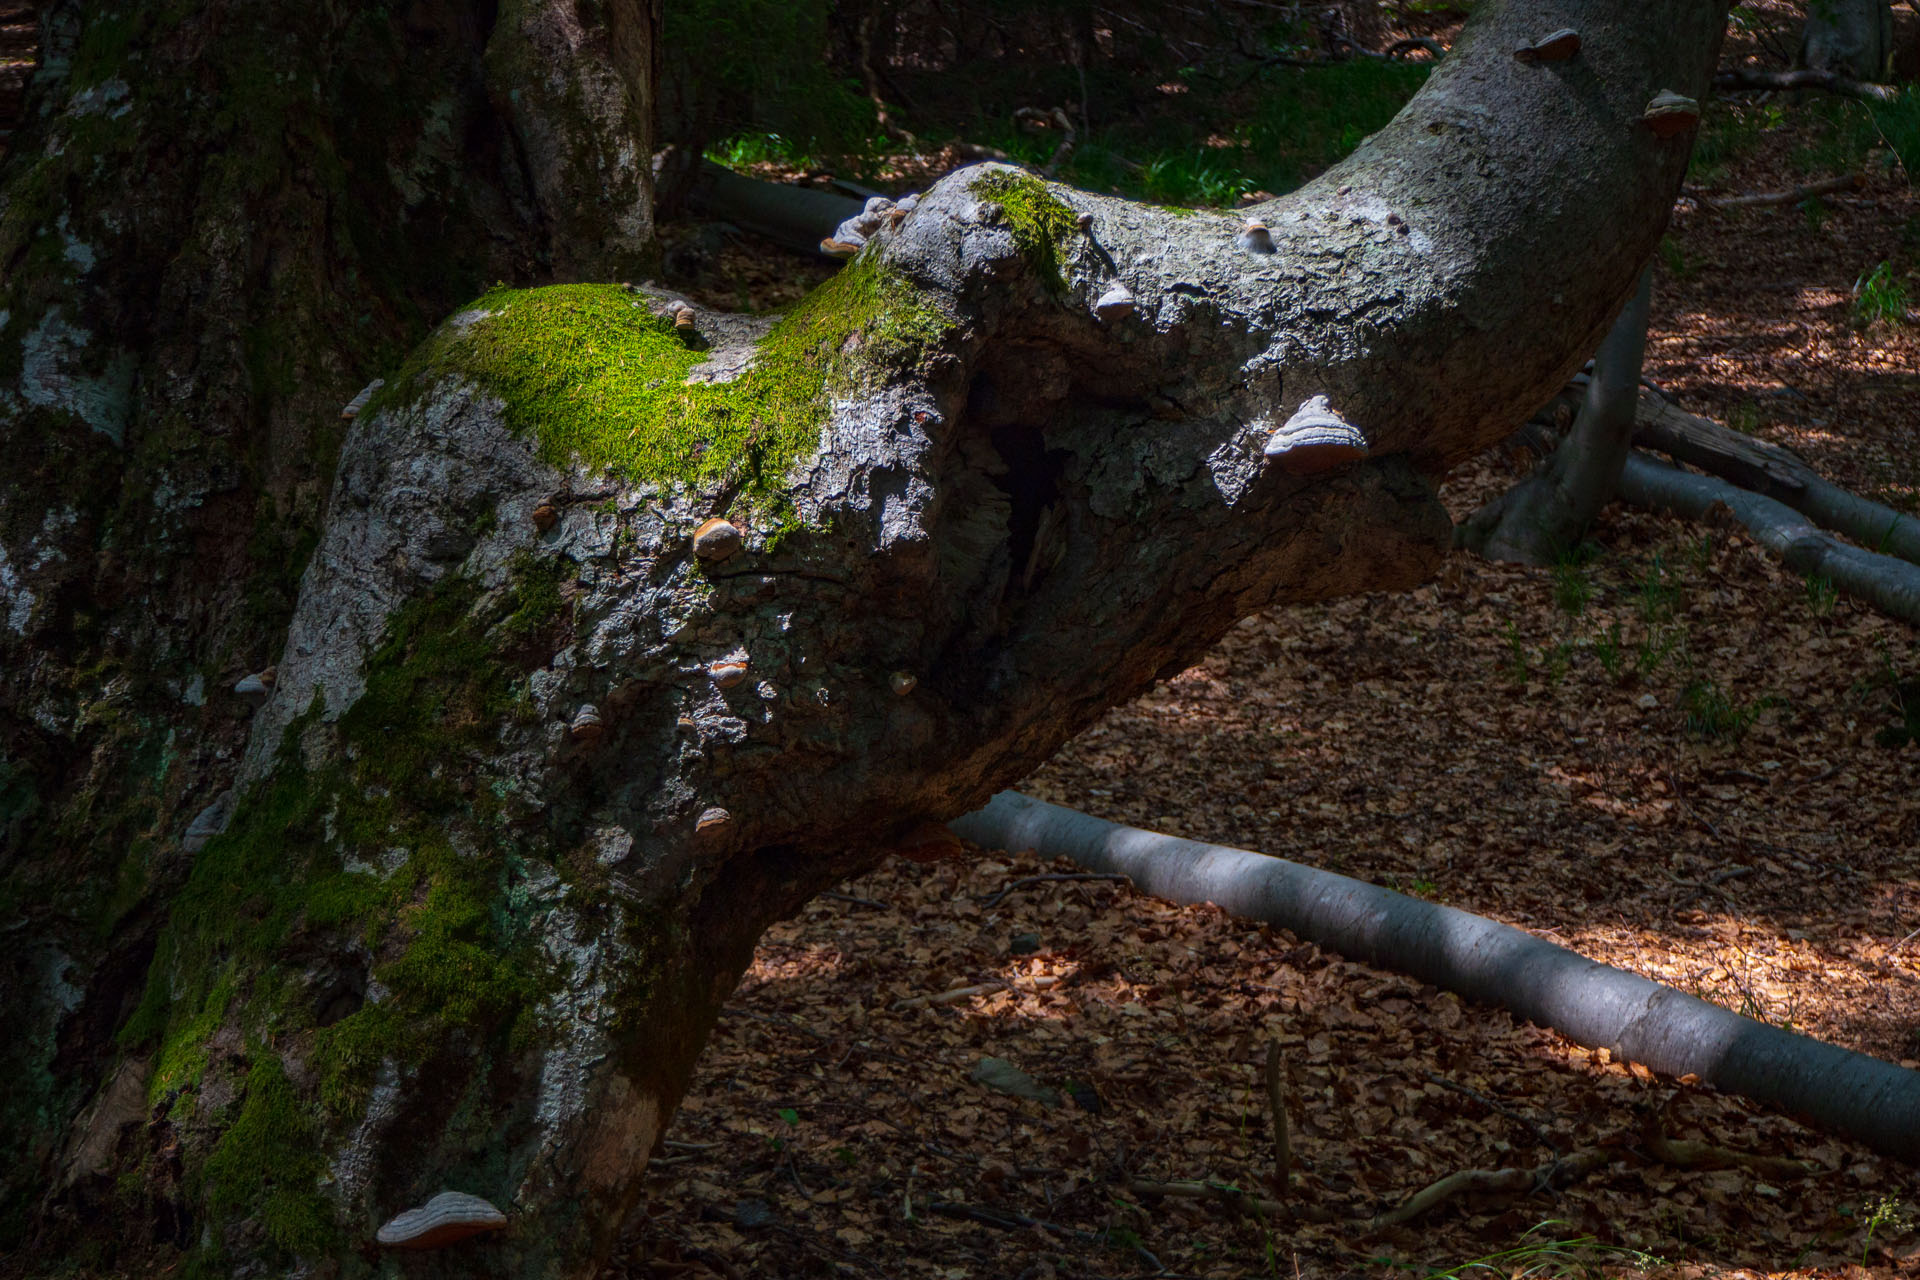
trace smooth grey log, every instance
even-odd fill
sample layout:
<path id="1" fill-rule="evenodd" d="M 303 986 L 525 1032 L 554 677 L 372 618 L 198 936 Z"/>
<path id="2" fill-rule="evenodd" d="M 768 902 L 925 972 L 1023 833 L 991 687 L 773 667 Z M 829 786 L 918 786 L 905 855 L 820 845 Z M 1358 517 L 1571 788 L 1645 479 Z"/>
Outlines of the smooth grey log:
<path id="1" fill-rule="evenodd" d="M 1685 411 L 1656 393 L 1643 389 L 1636 417 L 1635 443 L 1653 449 L 1794 509 L 1822 527 L 1856 540 L 1872 550 L 1920 565 L 1920 518 L 1857 495 L 1830 482 L 1789 451 Z"/>
<path id="2" fill-rule="evenodd" d="M 1184 904 L 1213 903 L 1236 915 L 1266 922 L 1359 961 L 1402 973 L 1484 1003 L 1496 1004 L 1580 1043 L 1674 1076 L 1690 1074 L 1902 1161 L 1920 1162 L 1920 1073 L 1753 1020 L 1627 972 L 1593 961 L 1511 926 L 1272 856 L 1130 828 L 1009 791 L 950 825 L 961 836 L 980 845 L 1064 857 L 1098 872 L 1125 874 L 1141 891 Z"/>
<path id="3" fill-rule="evenodd" d="M 1920 567 L 1898 558 L 1867 551 L 1842 543 L 1787 505 L 1713 477 L 1684 471 L 1638 452 L 1629 458 L 1620 482 L 1620 497 L 1631 503 L 1697 519 L 1707 516 L 1717 504 L 1725 507 L 1757 541 L 1793 571 L 1804 576 L 1824 575 L 1837 587 L 1892 616 L 1920 625 Z"/>
<path id="4" fill-rule="evenodd" d="M 766 182 L 742 176 L 710 161 L 703 161 L 687 197 L 691 207 L 800 252 L 823 256 L 819 241 L 830 235 L 841 222 L 861 212 L 865 201 L 837 193 L 790 185 Z"/>

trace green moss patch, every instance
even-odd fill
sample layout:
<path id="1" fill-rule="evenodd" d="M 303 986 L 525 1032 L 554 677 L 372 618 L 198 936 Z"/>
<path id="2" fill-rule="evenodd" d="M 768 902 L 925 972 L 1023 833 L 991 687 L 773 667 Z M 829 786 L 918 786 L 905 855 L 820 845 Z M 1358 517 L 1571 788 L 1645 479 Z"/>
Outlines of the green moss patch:
<path id="1" fill-rule="evenodd" d="M 525 290 L 495 289 L 471 305 L 483 318 L 431 340 L 396 381 L 395 396 L 419 392 L 435 375 L 463 374 L 504 402 L 509 427 L 538 440 L 541 458 L 558 467 L 574 460 L 630 479 L 662 485 L 735 484 L 746 503 L 787 520 L 786 472 L 817 446 L 831 400 L 913 360 L 943 333 L 948 324 L 910 284 L 869 257 L 857 260 L 778 320 L 744 373 L 729 383 L 688 381 L 706 355 L 683 342 L 670 319 L 654 313 L 650 301 L 615 284 L 573 284 Z"/>
<path id="2" fill-rule="evenodd" d="M 969 187 L 977 195 L 1000 204 L 1017 246 L 1049 288 L 1059 292 L 1066 286 L 1059 256 L 1062 243 L 1077 230 L 1073 211 L 1054 196 L 1045 182 L 1023 173 L 997 169 L 974 180 Z"/>
<path id="3" fill-rule="evenodd" d="M 369 663 L 366 693 L 339 720 L 340 757 L 309 769 L 296 745 L 312 716 L 294 722 L 276 771 L 244 798 L 230 827 L 198 854 L 188 883 L 175 899 L 141 1005 L 120 1036 L 127 1046 L 158 1045 L 152 1092 L 188 1108 L 209 1065 L 207 1043 L 223 1026 L 237 1026 L 252 1046 L 234 1113 L 193 1117 L 200 1124 L 229 1125 L 197 1174 L 207 1206 L 220 1217 L 251 1217 L 286 1254 L 323 1247 L 335 1227 L 318 1187 L 321 1127 L 359 1113 L 383 1059 L 421 1068 L 459 1043 L 468 1055 L 517 1045 L 539 997 L 542 968 L 511 886 L 511 857 L 455 850 L 450 829 L 498 830 L 497 801 L 484 788 L 469 791 L 467 761 L 492 749 L 534 650 L 547 654 L 566 625 L 562 563 L 524 557 L 503 591 L 454 576 L 395 614 Z M 351 967 L 355 943 L 376 958 L 364 979 L 384 985 L 387 995 L 344 1014 L 321 1009 L 328 975 L 304 972 L 321 957 Z M 273 1047 L 307 1036 L 313 1090 L 290 1081 Z"/>

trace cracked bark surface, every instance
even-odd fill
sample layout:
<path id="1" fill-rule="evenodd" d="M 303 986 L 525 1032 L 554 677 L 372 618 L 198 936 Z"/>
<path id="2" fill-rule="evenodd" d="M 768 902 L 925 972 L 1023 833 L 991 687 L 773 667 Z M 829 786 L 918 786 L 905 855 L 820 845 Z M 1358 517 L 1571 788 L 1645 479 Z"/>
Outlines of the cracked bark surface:
<path id="1" fill-rule="evenodd" d="M 229 825 L 190 850 L 186 828 L 223 775 L 214 763 L 155 825 L 184 876 L 146 900 L 162 929 L 141 990 L 61 1005 L 47 986 L 87 976 L 79 941 L 37 989 L 43 1022 L 90 1015 L 107 1028 L 24 1144 L 56 1194 L 20 1214 L 48 1240 L 120 1196 L 229 1274 L 590 1275 L 611 1244 L 716 1015 L 765 925 L 881 855 L 919 823 L 964 814 L 1033 768 L 1103 710 L 1189 662 L 1239 617 L 1272 604 L 1414 585 L 1438 564 L 1452 533 L 1430 478 L 1506 434 L 1580 364 L 1656 242 L 1686 164 L 1688 138 L 1657 138 L 1639 120 L 1655 92 L 1703 93 L 1718 44 L 1720 4 L 1487 4 L 1402 116 L 1301 192 L 1258 208 L 1274 251 L 1248 245 L 1239 217 L 1139 207 L 979 167 L 945 178 L 854 264 L 902 283 L 933 322 L 907 343 L 878 341 L 885 316 L 851 327 L 820 409 L 818 442 L 778 479 L 790 517 L 746 501 L 738 475 L 674 485 L 555 461 L 475 368 L 493 320 L 485 301 L 456 317 L 346 436 L 317 551 L 237 771 Z M 380 1223 L 446 1189 L 481 1195 L 507 1212 L 507 1228 L 447 1253 L 379 1256 L 369 1245 Z M 1263 453 L 1271 432 L 1316 394 L 1366 435 L 1369 458 L 1301 477 Z M 712 349 L 694 376 L 727 381 L 765 346 L 764 323 L 698 313 Z M 720 514 L 745 527 L 743 549 L 715 563 L 692 554 L 693 531 Z M 31 488 L 8 491 L 7 563 L 33 564 Z M 1511 52 L 1560 25 L 1582 30 L 1580 58 L 1535 66 Z M 1102 320 L 1093 305 L 1118 280 L 1136 299 L 1132 315 Z M 15 651 L 51 636 L 32 605 Z M 628 305 L 653 314 L 673 300 L 638 290 Z M 745 663 L 744 681 L 716 680 L 719 663 Z"/>

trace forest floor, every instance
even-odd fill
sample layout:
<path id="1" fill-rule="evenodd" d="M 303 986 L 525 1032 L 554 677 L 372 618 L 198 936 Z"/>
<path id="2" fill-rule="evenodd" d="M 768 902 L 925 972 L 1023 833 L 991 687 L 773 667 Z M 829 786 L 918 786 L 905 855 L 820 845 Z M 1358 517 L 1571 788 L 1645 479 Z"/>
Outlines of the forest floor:
<path id="1" fill-rule="evenodd" d="M 1653 1075 L 1535 1027 L 1207 908 L 1177 908 L 1100 879 L 1015 884 L 1052 871 L 1029 855 L 975 850 L 952 863 L 892 863 L 772 930 L 720 1022 L 613 1276 L 1160 1277 L 1431 1275 L 1491 1257 L 1498 1275 L 1538 1264 L 1670 1276 L 1920 1274 L 1920 1197 L 1913 1171 L 1717 1092 Z M 1429 587 L 1250 617 L 1202 661 L 1082 735 L 1023 789 L 1120 822 L 1281 855 L 1492 917 L 1757 1018 L 1920 1068 L 1920 634 L 1783 569 L 1743 535 L 1613 507 L 1581 554 L 1548 571 L 1497 565 L 1458 552 Z M 1683 208 L 1662 248 L 1646 373 L 1688 408 L 1795 450 L 1834 480 L 1908 512 L 1920 507 L 1920 329 L 1908 308 L 1920 261 L 1920 195 L 1885 150 L 1866 149 L 1861 192 L 1731 215 Z M 1754 99 L 1716 106 L 1694 183 L 1717 193 L 1786 189 L 1845 163 L 1846 104 Z M 1607 1164 L 1556 1192 L 1454 1201 L 1403 1227 L 1371 1230 L 1365 1220 L 1455 1170 L 1531 1167 L 1586 1146 L 1607 1149 Z M 1213 1201 L 1150 1196 L 1140 1183 L 1211 1182 L 1271 1197 L 1274 1154 L 1261 1068 L 1269 1041 L 1282 1046 L 1298 1204 L 1331 1222 L 1260 1220 Z M 1762 1167 L 1679 1168 L 1648 1153 L 1653 1132 L 1809 1162 L 1803 1178 Z M 1444 493 L 1458 518 L 1517 477 L 1511 462 L 1492 454 L 1450 478 Z M 979 1081 L 985 1059 L 1005 1060 L 1053 1091 L 1045 1100 L 1013 1096 Z"/>

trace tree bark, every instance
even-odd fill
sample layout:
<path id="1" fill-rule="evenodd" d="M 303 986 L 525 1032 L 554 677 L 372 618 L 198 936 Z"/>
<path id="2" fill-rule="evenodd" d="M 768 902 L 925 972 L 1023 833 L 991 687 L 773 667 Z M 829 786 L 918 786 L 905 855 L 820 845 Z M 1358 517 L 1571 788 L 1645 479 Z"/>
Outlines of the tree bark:
<path id="1" fill-rule="evenodd" d="M 1762 1023 L 1624 971 L 1592 961 L 1511 926 L 1267 855 L 1142 831 L 1009 792 L 953 825 L 960 835 L 986 847 L 1037 851 L 1044 857 L 1067 857 L 1093 871 L 1126 875 L 1141 891 L 1187 904 L 1212 903 L 1235 915 L 1274 924 L 1342 954 L 1497 1006 L 1584 1044 L 1672 1076 L 1697 1075 L 1707 1084 L 1748 1097 L 1908 1163 L 1920 1161 L 1920 1073 Z M 1628 469 L 1657 465 L 1635 457 Z"/>
<path id="2" fill-rule="evenodd" d="M 1567 437 L 1549 459 L 1521 482 L 1474 514 L 1460 528 L 1456 542 L 1485 557 L 1540 566 L 1550 564 L 1576 546 L 1615 490 L 1631 446 L 1648 317 L 1652 274 L 1650 266 L 1643 270 L 1637 287 L 1596 354 L 1584 401 Z"/>
<path id="3" fill-rule="evenodd" d="M 1862 82 L 1880 82 L 1888 78 L 1893 52 L 1891 0 L 1810 0 L 1797 62 L 1810 70 L 1828 72 Z"/>
<path id="4" fill-rule="evenodd" d="M 290 626 L 238 612 L 253 570 L 233 516 L 286 536 L 247 486 L 281 476 L 309 521 L 335 407 L 376 362 L 341 350 L 364 305 L 441 295 L 347 281 L 311 195 L 264 223 L 236 185 L 174 191 L 142 254 L 115 240 L 111 272 L 181 256 L 234 272 L 230 305 L 122 324 L 94 318 L 54 253 L 37 295 L 9 286 L 5 351 L 45 369 L 42 397 L 1 409 L 9 449 L 32 439 L 36 469 L 5 490 L 8 824 L 9 893 L 28 908 L 7 946 L 15 1024 L 34 1028 L 16 1075 L 14 1218 L 48 1251 L 93 1219 L 149 1224 L 93 1240 L 120 1265 L 157 1234 L 221 1273 L 372 1274 L 376 1228 L 444 1189 L 485 1197 L 508 1214 L 506 1229 L 403 1269 L 505 1277 L 590 1275 L 614 1238 L 713 1020 L 767 923 L 876 858 L 919 823 L 964 813 L 1041 762 L 1066 738 L 1266 605 L 1414 585 L 1441 561 L 1451 533 L 1429 477 L 1495 441 L 1572 372 L 1653 248 L 1684 170 L 1688 144 L 1641 121 L 1655 92 L 1703 93 L 1724 7 L 1588 0 L 1547 22 L 1582 28 L 1579 59 L 1539 66 L 1512 58 L 1543 26 L 1532 5 L 1487 3 L 1408 110 L 1320 181 L 1254 211 L 1269 231 L 1067 191 L 996 165 L 952 175 L 876 236 L 836 279 L 779 322 L 706 313 L 658 293 L 597 284 L 486 293 L 421 345 L 352 424 Z M 540 132 L 565 92 L 463 98 L 512 137 L 498 211 L 531 275 L 622 270 L 633 223 L 588 241 L 542 191 L 624 169 L 614 113 L 582 116 L 592 147 L 550 148 Z M 264 310 L 291 337 L 261 355 L 326 364 L 216 400 L 293 226 L 325 295 Z M 235 60 L 402 70 L 416 43 L 281 38 L 221 7 Z M 191 22 L 146 41 L 126 125 L 148 150 L 206 137 L 202 107 L 151 125 L 138 111 L 214 33 Z M 329 98 L 263 130 L 285 192 L 324 183 L 327 130 L 365 108 L 371 89 Z M 91 169 L 83 138 L 121 99 L 77 74 L 41 159 L 78 184 Z M 104 244 L 105 194 L 32 210 L 9 171 L 9 262 L 69 224 Z M 236 458 L 219 521 L 181 503 L 175 458 Z M 1296 407 L 1317 396 L 1350 425 L 1336 456 L 1280 432 Z M 272 663 L 278 675 L 239 752 L 233 675 Z M 504 6 L 492 38 L 548 50 L 545 8 Z M 399 180 L 377 225 L 409 227 Z M 202 292 L 113 289 L 123 305 Z M 189 397 L 164 439 L 157 397 Z M 546 63 L 489 54 L 486 73 Z"/>

